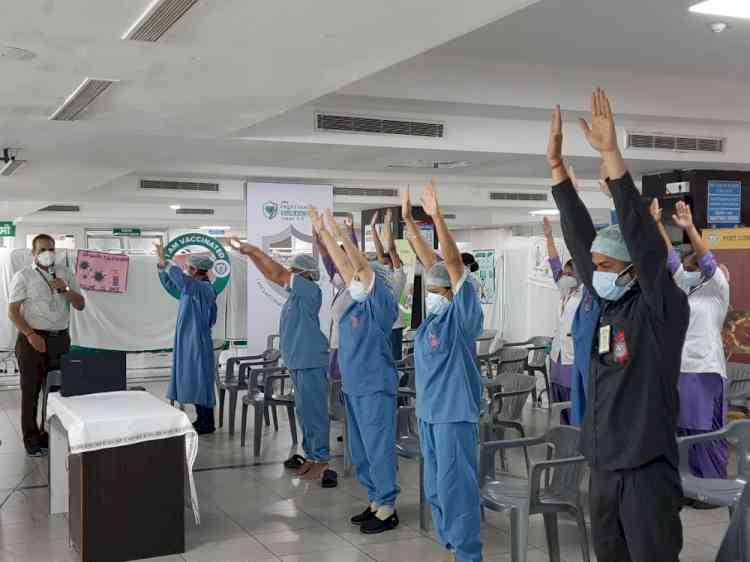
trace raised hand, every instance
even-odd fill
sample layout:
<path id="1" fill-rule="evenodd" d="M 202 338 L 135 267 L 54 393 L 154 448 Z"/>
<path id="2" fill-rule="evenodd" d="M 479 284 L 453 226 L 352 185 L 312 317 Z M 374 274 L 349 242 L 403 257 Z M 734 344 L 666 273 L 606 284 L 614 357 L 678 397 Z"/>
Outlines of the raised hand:
<path id="1" fill-rule="evenodd" d="M 584 119 L 580 119 L 580 124 L 588 142 L 594 149 L 601 153 L 616 152 L 618 149 L 617 138 L 614 119 L 611 108 L 610 103 L 606 94 L 601 88 L 597 88 L 593 94 L 591 102 L 592 112 L 591 125 Z"/>
<path id="2" fill-rule="evenodd" d="M 163 244 L 161 242 L 157 241 L 158 242 L 154 242 L 154 246 L 155 250 L 160 262 L 160 264 L 162 264 L 166 262 Z"/>
<path id="3" fill-rule="evenodd" d="M 650 208 L 650 213 L 654 220 L 657 224 L 661 223 L 662 219 L 662 208 L 660 207 L 658 198 L 654 198 L 651 203 Z"/>
<path id="4" fill-rule="evenodd" d="M 323 217 L 319 214 L 316 208 L 311 206 L 312 207 L 308 207 L 308 216 L 309 216 L 315 233 L 320 234 L 325 228 Z"/>
<path id="5" fill-rule="evenodd" d="M 412 219 L 412 206 L 410 198 L 410 191 L 408 187 L 401 191 L 402 209 L 402 214 L 405 219 Z"/>
<path id="6" fill-rule="evenodd" d="M 430 216 L 435 216 L 439 212 L 438 205 L 437 195 L 433 178 L 427 186 L 426 186 L 422 196 L 422 205 L 426 213 Z"/>
<path id="7" fill-rule="evenodd" d="M 552 238 L 553 234 L 553 231 L 551 222 L 548 217 L 545 216 L 543 219 L 543 224 L 544 234 L 546 238 Z"/>
<path id="8" fill-rule="evenodd" d="M 325 214 L 327 225 L 334 236 L 338 238 L 343 238 L 342 234 L 341 229 L 335 218 L 331 209 L 326 209 Z"/>
<path id="9" fill-rule="evenodd" d="M 678 201 L 676 205 L 675 213 L 673 216 L 673 221 L 681 228 L 685 230 L 694 225 L 691 211 L 689 205 L 682 201 Z"/>
<path id="10" fill-rule="evenodd" d="M 353 214 L 350 212 L 348 213 L 347 213 L 344 219 L 344 223 L 347 228 L 352 229 L 354 228 L 354 218 Z"/>
<path id="11" fill-rule="evenodd" d="M 556 105 L 554 109 L 551 121 L 549 138 L 547 152 L 547 158 L 549 166 L 553 169 L 558 167 L 563 166 L 562 149 L 563 136 L 562 131 L 562 123 L 560 106 Z"/>
<path id="12" fill-rule="evenodd" d="M 378 224 L 379 215 L 379 211 L 376 211 L 373 215 L 371 221 L 370 220 L 370 225 L 372 229 L 375 229 L 377 222 Z"/>

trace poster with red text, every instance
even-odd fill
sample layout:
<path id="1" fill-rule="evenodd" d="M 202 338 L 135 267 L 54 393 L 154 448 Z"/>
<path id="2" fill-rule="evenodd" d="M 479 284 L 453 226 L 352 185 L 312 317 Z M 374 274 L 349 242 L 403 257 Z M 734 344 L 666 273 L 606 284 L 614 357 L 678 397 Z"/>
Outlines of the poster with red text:
<path id="1" fill-rule="evenodd" d="M 81 288 L 85 290 L 115 293 L 125 293 L 127 289 L 129 262 L 129 257 L 126 255 L 86 250 L 79 250 L 76 263 L 76 278 Z"/>

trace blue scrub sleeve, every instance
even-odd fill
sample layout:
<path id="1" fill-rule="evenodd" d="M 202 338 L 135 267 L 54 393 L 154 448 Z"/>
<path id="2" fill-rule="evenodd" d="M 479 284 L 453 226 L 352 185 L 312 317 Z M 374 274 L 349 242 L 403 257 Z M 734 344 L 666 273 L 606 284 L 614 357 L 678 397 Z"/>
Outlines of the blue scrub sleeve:
<path id="1" fill-rule="evenodd" d="M 473 342 L 482 332 L 483 328 L 483 312 L 476 292 L 468 280 L 468 274 L 464 273 L 453 300 L 453 304 L 463 331 Z"/>
<path id="2" fill-rule="evenodd" d="M 385 333 L 390 333 L 393 325 L 398 317 L 397 306 L 392 292 L 384 281 L 378 275 L 374 275 L 374 281 L 372 286 L 368 295 L 368 302 L 372 308 L 374 315 L 376 321 Z"/>
<path id="3" fill-rule="evenodd" d="M 201 282 L 197 281 L 182 271 L 179 267 L 172 265 L 168 270 L 168 278 L 183 294 L 192 295 L 198 292 Z"/>
<path id="4" fill-rule="evenodd" d="M 322 293 L 317 284 L 299 275 L 292 275 L 291 288 L 291 294 L 299 298 L 302 304 L 314 315 L 318 315 L 322 304 Z"/>

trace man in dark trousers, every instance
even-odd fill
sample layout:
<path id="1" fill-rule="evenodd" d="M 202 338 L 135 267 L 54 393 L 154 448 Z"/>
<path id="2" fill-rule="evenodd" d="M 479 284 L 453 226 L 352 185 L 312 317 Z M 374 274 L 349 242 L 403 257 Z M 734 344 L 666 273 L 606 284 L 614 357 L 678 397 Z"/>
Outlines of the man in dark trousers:
<path id="1" fill-rule="evenodd" d="M 69 327 L 71 307 L 79 311 L 84 310 L 85 302 L 72 271 L 64 266 L 55 263 L 55 241 L 50 236 L 43 234 L 35 237 L 32 244 L 33 263 L 16 273 L 11 283 L 8 316 L 19 332 L 15 350 L 20 372 L 20 380 L 22 400 L 21 415 L 23 439 L 27 453 L 31 456 L 40 456 L 46 454 L 48 447 L 48 435 L 40 431 L 37 419 L 38 399 L 47 372 L 59 368 L 61 356 L 70 349 Z"/>
<path id="2" fill-rule="evenodd" d="M 604 562 L 678 562 L 683 542 L 680 513 L 682 498 L 676 438 L 679 404 L 677 387 L 682 349 L 689 320 L 689 307 L 684 293 L 674 283 L 667 267 L 667 254 L 658 228 L 627 170 L 618 146 L 614 121 L 607 95 L 599 88 L 592 97 L 592 125 L 581 119 L 581 125 L 591 146 L 600 153 L 609 178 L 607 183 L 617 210 L 619 224 L 596 233 L 591 218 L 567 174 L 562 157 L 562 127 L 559 105 L 554 112 L 547 156 L 555 186 L 551 189 L 560 212 L 563 235 L 583 283 L 602 306 L 593 340 L 582 441 L 583 451 L 591 466 L 590 509 L 596 558 Z"/>

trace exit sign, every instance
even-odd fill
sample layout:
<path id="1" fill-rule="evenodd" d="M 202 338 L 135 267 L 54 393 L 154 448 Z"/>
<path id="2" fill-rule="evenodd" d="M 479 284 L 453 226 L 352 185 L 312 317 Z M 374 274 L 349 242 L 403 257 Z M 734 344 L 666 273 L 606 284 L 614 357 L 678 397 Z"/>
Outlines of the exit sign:
<path id="1" fill-rule="evenodd" d="M 0 221 L 0 237 L 16 237 L 16 228 L 13 222 L 9 221 Z"/>
<path id="2" fill-rule="evenodd" d="M 122 236 L 137 237 L 141 237 L 141 228 L 114 228 L 113 231 L 114 236 Z"/>

